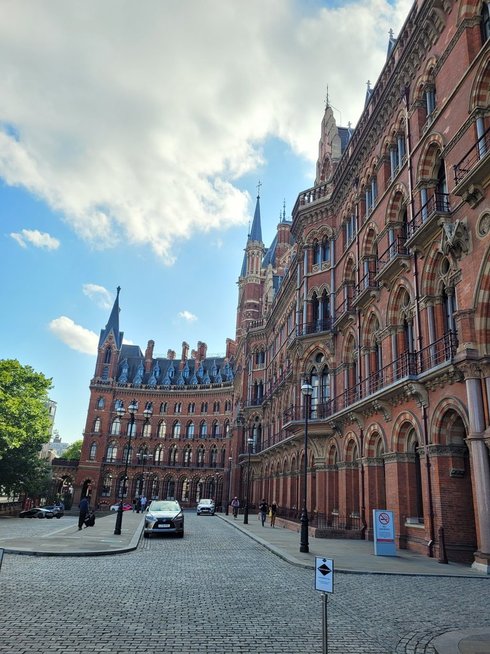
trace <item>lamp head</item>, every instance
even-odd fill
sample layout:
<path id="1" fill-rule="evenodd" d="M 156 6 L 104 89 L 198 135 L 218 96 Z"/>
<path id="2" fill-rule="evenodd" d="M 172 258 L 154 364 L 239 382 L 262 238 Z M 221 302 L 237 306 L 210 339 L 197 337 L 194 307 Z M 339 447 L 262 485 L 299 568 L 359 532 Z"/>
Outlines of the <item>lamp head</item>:
<path id="1" fill-rule="evenodd" d="M 301 391 L 304 397 L 305 396 L 311 396 L 313 392 L 313 388 L 311 384 L 304 380 L 301 386 Z"/>
<path id="2" fill-rule="evenodd" d="M 138 405 L 136 401 L 134 399 L 128 407 L 128 410 L 131 415 L 133 415 L 137 412 L 138 408 Z"/>
<path id="3" fill-rule="evenodd" d="M 124 407 L 121 405 L 119 405 L 116 409 L 117 416 L 121 418 L 124 415 L 125 411 Z"/>

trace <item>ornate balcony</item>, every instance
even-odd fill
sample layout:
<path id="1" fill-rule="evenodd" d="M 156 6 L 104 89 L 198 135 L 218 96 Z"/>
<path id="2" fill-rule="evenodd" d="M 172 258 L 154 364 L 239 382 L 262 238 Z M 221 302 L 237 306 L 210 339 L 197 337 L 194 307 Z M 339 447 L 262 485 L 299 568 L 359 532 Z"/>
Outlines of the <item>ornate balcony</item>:
<path id="1" fill-rule="evenodd" d="M 455 187 L 453 191 L 454 194 L 460 196 L 474 208 L 484 197 L 482 189 L 488 184 L 490 177 L 490 127 L 475 143 L 458 163 L 454 167 L 454 175 Z"/>
<path id="2" fill-rule="evenodd" d="M 358 307 L 361 308 L 367 304 L 373 297 L 377 297 L 379 293 L 379 285 L 377 280 L 375 271 L 368 271 L 354 288 L 354 293 L 353 304 Z"/>
<path id="3" fill-rule="evenodd" d="M 409 269 L 410 265 L 410 256 L 406 247 L 406 238 L 398 236 L 378 258 L 378 272 L 376 275 L 376 281 L 385 284 L 389 286 L 393 281 L 399 277 L 401 273 Z"/>
<path id="4" fill-rule="evenodd" d="M 407 239 L 405 244 L 407 248 L 422 249 L 433 237 L 441 228 L 440 220 L 447 221 L 451 212 L 449 201 L 449 194 L 435 193 L 421 208 L 407 224 Z"/>

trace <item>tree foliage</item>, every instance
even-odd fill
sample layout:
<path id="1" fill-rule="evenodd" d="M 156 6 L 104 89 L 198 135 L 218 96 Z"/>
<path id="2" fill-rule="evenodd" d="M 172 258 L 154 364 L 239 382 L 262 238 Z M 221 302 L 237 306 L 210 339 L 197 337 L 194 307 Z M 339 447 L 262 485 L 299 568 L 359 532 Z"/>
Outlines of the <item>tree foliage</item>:
<path id="1" fill-rule="evenodd" d="M 71 460 L 80 460 L 83 441 L 82 439 L 75 441 L 69 445 L 67 449 L 63 453 L 61 458 Z"/>
<path id="2" fill-rule="evenodd" d="M 45 495 L 51 487 L 51 465 L 39 458 L 40 449 L 49 439 L 50 422 L 48 404 L 48 393 L 52 386 L 51 381 L 42 374 L 35 371 L 29 366 L 23 366 L 16 360 L 0 360 L 0 484 L 3 492 L 9 494 L 24 494 L 36 497 Z"/>
<path id="3" fill-rule="evenodd" d="M 51 381 L 42 374 L 35 371 L 29 366 L 23 366 L 16 360 L 0 360 L 0 458 L 12 448 L 16 449 L 26 445 L 31 445 L 39 450 L 43 444 L 49 440 L 50 421 L 48 407 L 48 393 L 52 386 Z"/>

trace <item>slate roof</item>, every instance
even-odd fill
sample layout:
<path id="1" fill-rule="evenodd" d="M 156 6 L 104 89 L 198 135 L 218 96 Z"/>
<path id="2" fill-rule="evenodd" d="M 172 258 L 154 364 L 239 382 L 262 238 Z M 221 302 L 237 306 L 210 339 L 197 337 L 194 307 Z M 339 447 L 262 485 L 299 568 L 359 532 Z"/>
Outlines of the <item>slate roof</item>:
<path id="1" fill-rule="evenodd" d="M 144 372 L 144 358 L 138 346 L 123 345 L 120 354 L 116 382 L 123 384 L 131 384 L 135 386 L 187 386 L 192 387 L 231 382 L 234 378 L 233 363 L 222 357 L 208 358 L 196 365 L 195 359 L 185 361 L 182 366 L 182 361 L 178 359 L 157 358 L 153 359 L 150 372 Z"/>

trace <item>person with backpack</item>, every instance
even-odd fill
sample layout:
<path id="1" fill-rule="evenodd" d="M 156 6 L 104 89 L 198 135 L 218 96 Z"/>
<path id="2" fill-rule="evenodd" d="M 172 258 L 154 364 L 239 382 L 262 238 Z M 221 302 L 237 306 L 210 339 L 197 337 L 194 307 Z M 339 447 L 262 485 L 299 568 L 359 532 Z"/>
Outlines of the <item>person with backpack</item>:
<path id="1" fill-rule="evenodd" d="M 238 498 L 236 497 L 235 496 L 231 502 L 231 504 L 233 512 L 234 519 L 236 519 L 237 518 L 240 504 Z"/>

